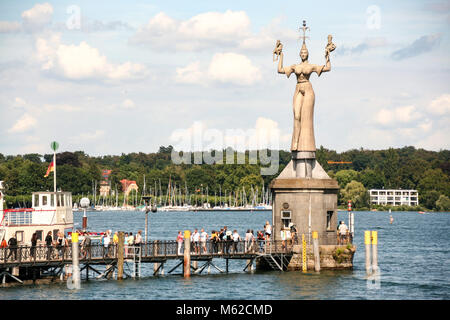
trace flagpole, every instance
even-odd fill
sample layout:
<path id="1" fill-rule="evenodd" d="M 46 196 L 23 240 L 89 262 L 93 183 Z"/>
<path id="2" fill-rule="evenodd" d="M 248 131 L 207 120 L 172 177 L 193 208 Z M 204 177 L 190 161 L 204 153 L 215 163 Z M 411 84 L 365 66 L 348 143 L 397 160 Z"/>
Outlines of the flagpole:
<path id="1" fill-rule="evenodd" d="M 53 161 L 54 177 L 54 191 L 56 194 L 56 150 L 54 153 Z"/>
<path id="2" fill-rule="evenodd" d="M 54 181 L 54 190 L 55 194 L 57 192 L 56 179 L 56 150 L 58 149 L 59 145 L 56 141 L 54 141 L 51 143 L 51 147 L 54 152 L 53 163 Z"/>

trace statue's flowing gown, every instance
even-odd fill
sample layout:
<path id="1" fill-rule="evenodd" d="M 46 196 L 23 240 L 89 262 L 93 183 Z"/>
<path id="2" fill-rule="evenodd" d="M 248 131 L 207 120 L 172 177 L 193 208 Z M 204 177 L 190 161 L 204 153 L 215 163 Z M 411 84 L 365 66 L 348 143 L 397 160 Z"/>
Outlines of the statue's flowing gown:
<path id="1" fill-rule="evenodd" d="M 292 137 L 291 151 L 305 151 L 314 152 L 316 151 L 314 134 L 313 115 L 314 111 L 315 95 L 311 83 L 309 82 L 309 78 L 312 72 L 316 72 L 319 77 L 324 67 L 307 63 L 304 63 L 283 68 L 288 78 L 293 71 L 297 76 L 297 83 L 293 98 L 294 124 L 293 136 Z"/>

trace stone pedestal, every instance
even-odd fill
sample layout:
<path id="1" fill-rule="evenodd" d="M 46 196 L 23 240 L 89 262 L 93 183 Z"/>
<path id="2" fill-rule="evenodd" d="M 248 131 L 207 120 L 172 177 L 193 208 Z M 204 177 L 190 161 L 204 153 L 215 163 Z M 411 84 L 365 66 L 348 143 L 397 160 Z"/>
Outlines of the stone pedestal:
<path id="1" fill-rule="evenodd" d="M 305 158 L 299 159 L 294 158 L 286 167 L 277 178 L 272 181 L 270 185 L 273 199 L 273 240 L 281 240 L 281 231 L 288 230 L 291 223 L 295 225 L 299 241 L 301 241 L 301 236 L 303 233 L 308 244 L 312 244 L 312 231 L 317 231 L 319 234 L 319 241 L 320 245 L 333 245 L 337 243 L 337 194 L 339 187 L 337 181 L 329 177 L 320 165 L 314 158 L 310 159 Z"/>

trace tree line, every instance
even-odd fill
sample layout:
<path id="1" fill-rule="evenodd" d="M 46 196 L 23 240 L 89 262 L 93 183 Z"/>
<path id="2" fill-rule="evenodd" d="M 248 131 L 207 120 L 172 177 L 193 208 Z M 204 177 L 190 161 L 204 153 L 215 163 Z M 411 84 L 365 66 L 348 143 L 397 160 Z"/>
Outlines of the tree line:
<path id="1" fill-rule="evenodd" d="M 174 164 L 171 160 L 172 146 L 161 146 L 156 153 L 133 153 L 117 155 L 90 156 L 82 151 L 56 153 L 58 189 L 72 192 L 74 199 L 78 196 L 92 194 L 94 182 L 103 180 L 101 170 L 108 169 L 112 171 L 109 179 L 113 190 L 121 191 L 120 179 L 135 180 L 142 191 L 145 176 L 147 192 L 150 187 L 159 189 L 166 194 L 170 179 L 172 184 L 193 194 L 201 188 L 212 194 L 223 195 L 245 189 L 248 195 L 251 188 L 267 188 L 269 183 L 281 172 L 291 159 L 291 152 L 273 150 L 264 152 L 278 152 L 279 158 L 278 172 L 272 176 L 261 175 L 262 163 L 249 164 L 249 151 L 242 153 L 234 152 L 235 158 L 243 156 L 246 164 L 220 164 Z M 368 189 L 416 189 L 419 193 L 419 201 L 421 208 L 444 211 L 450 210 L 450 150 L 430 151 L 409 147 L 378 150 L 354 149 L 339 153 L 321 146 L 316 153 L 317 160 L 330 176 L 338 181 L 340 188 L 338 199 L 338 205 L 345 206 L 348 200 L 352 200 L 354 208 L 360 209 L 371 208 Z M 8 207 L 18 207 L 31 202 L 31 192 L 53 190 L 52 174 L 45 178 L 46 170 L 53 158 L 53 154 L 44 154 L 4 155 L 0 153 L 0 180 L 5 181 Z M 328 162 L 351 162 L 340 164 L 334 164 Z"/>

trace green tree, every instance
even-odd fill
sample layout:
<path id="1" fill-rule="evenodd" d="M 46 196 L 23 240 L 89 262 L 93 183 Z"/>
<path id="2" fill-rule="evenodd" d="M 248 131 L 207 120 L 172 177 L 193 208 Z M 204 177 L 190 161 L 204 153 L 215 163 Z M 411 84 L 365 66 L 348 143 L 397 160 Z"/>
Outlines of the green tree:
<path id="1" fill-rule="evenodd" d="M 381 171 L 377 170 L 369 169 L 365 169 L 365 170 L 361 172 L 360 177 L 361 177 L 361 181 L 366 188 L 369 189 L 380 189 L 384 187 L 384 177 Z"/>
<path id="2" fill-rule="evenodd" d="M 436 203 L 441 195 L 438 191 L 432 190 L 430 191 L 424 192 L 423 194 L 419 194 L 420 198 L 419 203 L 424 206 L 428 209 L 434 210 L 436 207 Z"/>
<path id="3" fill-rule="evenodd" d="M 367 207 L 369 198 L 367 190 L 362 183 L 354 180 L 347 184 L 345 188 L 341 191 L 343 203 L 347 203 L 350 199 L 351 200 L 354 208 L 358 208 Z"/>
<path id="4" fill-rule="evenodd" d="M 450 198 L 444 195 L 440 195 L 439 199 L 436 202 L 436 209 L 439 211 L 446 212 L 450 211 Z"/>
<path id="5" fill-rule="evenodd" d="M 358 172 L 354 170 L 339 170 L 335 175 L 335 179 L 337 180 L 340 187 L 341 188 L 345 188 L 347 184 L 353 180 L 358 180 Z"/>
<path id="6" fill-rule="evenodd" d="M 429 191 L 434 190 L 441 194 L 448 196 L 450 196 L 450 180 L 448 176 L 440 169 L 429 169 L 424 172 L 422 178 L 418 184 L 417 187 L 419 194 L 426 193 Z"/>

